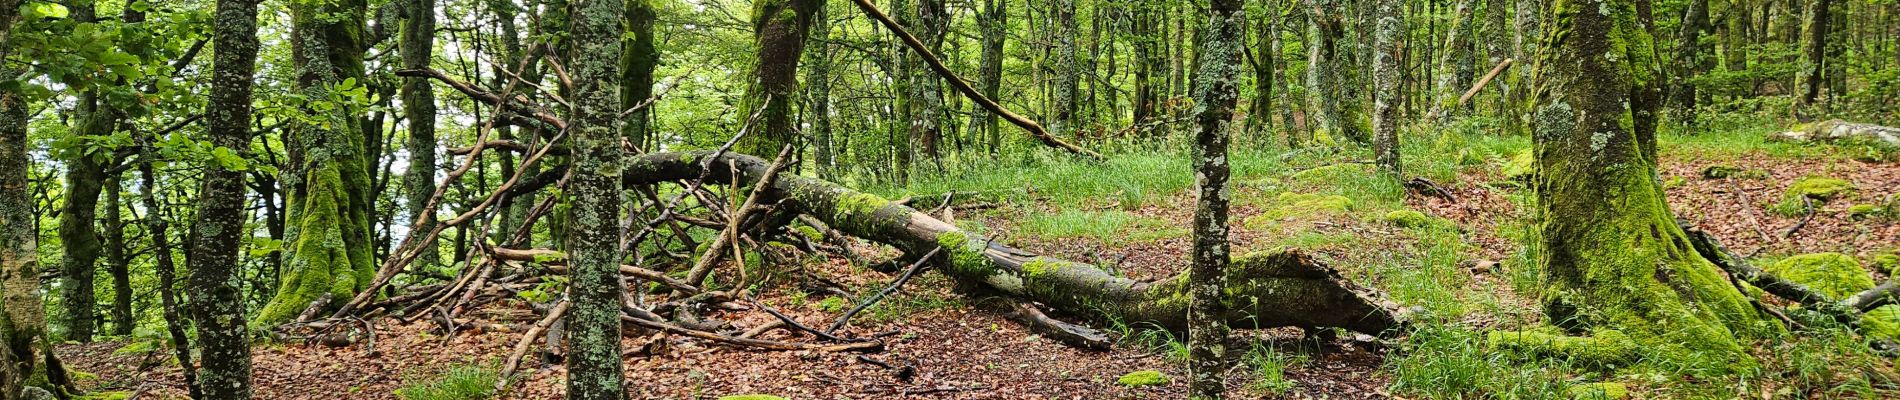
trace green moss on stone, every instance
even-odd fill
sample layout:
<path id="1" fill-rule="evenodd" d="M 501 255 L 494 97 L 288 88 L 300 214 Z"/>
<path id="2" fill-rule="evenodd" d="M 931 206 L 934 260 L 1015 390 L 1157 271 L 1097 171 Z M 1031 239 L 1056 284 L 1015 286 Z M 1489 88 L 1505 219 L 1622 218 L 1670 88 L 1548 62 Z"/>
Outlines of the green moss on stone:
<path id="1" fill-rule="evenodd" d="M 1275 200 L 1276 207 L 1262 214 L 1244 219 L 1242 225 L 1251 230 L 1262 230 L 1270 227 L 1277 222 L 1290 219 L 1302 219 L 1308 217 L 1321 217 L 1349 213 L 1355 205 L 1352 199 L 1341 195 L 1327 195 L 1304 193 L 1281 193 Z"/>
<path id="2" fill-rule="evenodd" d="M 1805 177 L 1795 182 L 1784 194 L 1784 198 L 1793 198 L 1798 201 L 1800 196 L 1823 201 L 1835 199 L 1851 192 L 1857 189 L 1849 182 L 1841 179 L 1821 177 Z"/>
<path id="3" fill-rule="evenodd" d="M 1575 385 L 1568 388 L 1567 392 L 1571 399 L 1578 400 L 1620 400 L 1629 398 L 1629 390 L 1625 384 L 1614 382 L 1595 382 Z"/>
<path id="4" fill-rule="evenodd" d="M 1593 336 L 1587 337 L 1565 335 L 1554 329 L 1547 328 L 1524 331 L 1494 331 L 1486 334 L 1487 344 L 1498 349 L 1526 352 L 1534 355 L 1555 356 L 1602 367 L 1625 365 L 1637 358 L 1638 345 L 1633 339 L 1620 331 L 1604 329 L 1593 332 Z"/>
<path id="5" fill-rule="evenodd" d="M 1891 275 L 1900 275 L 1900 255 L 1893 253 L 1880 253 L 1874 255 L 1871 259 L 1871 264 L 1876 270 L 1883 271 Z"/>
<path id="6" fill-rule="evenodd" d="M 1424 227 L 1430 224 L 1430 218 L 1421 212 L 1407 209 L 1391 211 L 1384 215 L 1382 221 L 1399 227 L 1408 228 Z"/>
<path id="7" fill-rule="evenodd" d="M 1875 309 L 1863 314 L 1860 323 L 1861 333 L 1867 337 L 1891 341 L 1900 340 L 1900 305 L 1887 305 Z"/>
<path id="8" fill-rule="evenodd" d="M 1854 258 L 1840 253 L 1815 253 L 1792 256 L 1781 260 L 1767 267 L 1766 271 L 1816 290 L 1829 297 L 1837 299 L 1874 287 L 1876 283 Z"/>
<path id="9" fill-rule="evenodd" d="M 1158 371 L 1152 370 L 1143 370 L 1129 373 L 1122 376 L 1117 380 L 1118 384 L 1128 387 L 1135 387 L 1163 385 L 1170 383 L 1172 378 Z"/>
<path id="10" fill-rule="evenodd" d="M 1721 179 L 1735 177 L 1739 176 L 1742 171 L 1738 168 L 1732 166 L 1722 165 L 1711 165 L 1703 169 L 1701 173 L 1702 177 L 1706 179 Z"/>

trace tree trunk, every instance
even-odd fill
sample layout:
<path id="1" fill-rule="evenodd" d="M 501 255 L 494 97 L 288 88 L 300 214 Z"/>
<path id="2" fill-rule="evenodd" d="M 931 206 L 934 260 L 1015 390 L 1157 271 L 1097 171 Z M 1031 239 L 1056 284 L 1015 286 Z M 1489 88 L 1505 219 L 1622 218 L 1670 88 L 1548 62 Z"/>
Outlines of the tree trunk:
<path id="1" fill-rule="evenodd" d="M 1808 3 L 1807 18 L 1803 26 L 1803 32 L 1806 36 L 1802 42 L 1802 53 L 1805 57 L 1803 65 L 1804 82 L 1803 93 L 1798 99 L 1796 107 L 1798 112 L 1806 109 L 1816 101 L 1822 90 L 1827 67 L 1826 62 L 1831 13 L 1831 0 L 1815 0 Z"/>
<path id="2" fill-rule="evenodd" d="M 775 180 L 769 193 L 792 211 L 808 214 L 847 234 L 890 245 L 918 255 L 943 245 L 951 263 L 938 271 L 1003 292 L 1077 313 L 1115 319 L 1131 325 L 1147 323 L 1179 332 L 1187 330 L 1188 283 L 1184 274 L 1151 283 L 1114 276 L 1095 266 L 1048 257 L 1013 248 L 973 234 L 911 208 L 831 183 L 789 174 Z M 1236 329 L 1279 326 L 1338 327 L 1376 335 L 1404 324 L 1396 306 L 1349 283 L 1332 270 L 1295 251 L 1238 257 L 1227 271 L 1229 289 L 1223 296 L 1231 309 L 1220 318 Z M 627 185 L 644 185 L 697 178 L 710 152 L 649 153 L 630 160 L 623 176 Z M 736 164 L 742 183 L 757 182 L 771 162 L 746 155 L 729 154 L 713 162 L 709 177 L 716 183 L 729 183 L 734 171 L 726 168 L 728 159 Z"/>
<path id="3" fill-rule="evenodd" d="M 808 53 L 810 66 L 807 72 L 806 82 L 808 86 L 808 121 L 812 133 L 817 176 L 822 179 L 835 179 L 840 176 L 837 170 L 837 153 L 844 149 L 834 146 L 831 116 L 831 103 L 832 49 L 827 7 L 821 6 L 816 8 L 811 33 L 819 46 Z"/>
<path id="4" fill-rule="evenodd" d="M 1660 81 L 1651 36 L 1639 21 L 1645 1 L 1587 0 L 1560 4 L 1549 30 L 1557 39 L 1544 54 L 1535 115 L 1534 148 L 1539 179 L 1536 190 L 1543 218 L 1541 264 L 1552 289 L 1543 295 L 1549 320 L 1573 331 L 1620 330 L 1657 354 L 1685 359 L 1657 360 L 1691 369 L 1724 370 L 1752 364 L 1737 337 L 1758 335 L 1772 327 L 1709 261 L 1695 252 L 1666 204 L 1657 173 L 1656 114 Z"/>
<path id="5" fill-rule="evenodd" d="M 0 359 L 0 399 L 20 398 L 27 376 L 36 374 L 38 360 L 50 346 L 45 335 L 46 328 L 43 301 L 39 295 L 40 271 L 37 244 L 38 235 L 34 202 L 30 196 L 28 176 L 33 160 L 29 154 L 27 99 L 15 89 L 0 89 L 0 290 L 5 299 L 0 300 L 0 339 Z M 13 44 L 8 40 L 20 5 L 19 0 L 0 0 L 0 72 L 5 76 L 19 76 L 23 69 L 6 61 Z"/>
<path id="6" fill-rule="evenodd" d="M 212 162 L 207 165 L 199 192 L 199 206 L 187 240 L 188 270 L 186 289 L 191 293 L 189 307 L 197 327 L 203 364 L 198 377 L 205 399 L 247 399 L 251 397 L 251 364 L 244 303 L 235 283 L 241 237 L 244 233 L 244 178 L 242 172 Z M 248 125 L 252 116 L 252 83 L 259 44 L 257 36 L 257 3 L 245 0 L 218 0 L 214 30 L 213 84 L 206 120 L 207 137 L 215 145 L 242 154 L 248 153 L 251 137 Z"/>
<path id="7" fill-rule="evenodd" d="M 403 178 L 406 203 L 411 217 L 423 221 L 411 234 L 424 234 L 433 230 L 436 224 L 434 209 L 424 209 L 436 190 L 435 175 L 439 168 L 436 155 L 435 123 L 437 111 L 431 83 L 428 77 L 403 77 L 399 91 L 402 100 L 407 129 L 406 149 L 409 156 L 409 162 Z M 402 0 L 404 18 L 401 24 L 400 61 L 404 69 L 430 69 L 434 43 L 436 0 Z M 412 244 L 420 249 L 414 262 L 425 268 L 440 264 L 440 254 L 435 239 Z M 381 147 L 371 147 L 372 151 Z"/>
<path id="8" fill-rule="evenodd" d="M 621 21 L 627 12 L 622 0 L 576 0 L 571 7 L 572 22 L 568 34 L 577 51 L 572 62 L 575 85 L 572 92 L 573 171 L 565 195 L 571 206 L 567 246 L 572 258 L 570 296 L 572 304 L 567 323 L 573 328 L 567 337 L 569 352 L 566 398 L 576 400 L 620 400 L 626 398 L 621 357 L 620 300 L 625 290 L 619 277 L 621 231 L 619 227 L 622 188 L 617 176 L 623 167 L 619 133 L 616 128 L 622 106 L 617 98 L 620 72 L 616 70 L 623 58 Z M 762 47 L 768 34 L 795 35 L 788 40 L 802 44 L 806 22 L 796 22 L 798 29 L 787 31 L 781 25 L 794 19 L 781 3 L 763 3 L 758 6 Z M 771 101 L 786 120 L 761 125 L 789 129 L 789 106 L 795 84 L 775 88 Z M 787 54 L 774 54 L 793 65 L 774 74 L 791 82 L 799 52 L 795 47 Z M 762 54 L 760 70 L 768 69 Z"/>
<path id="9" fill-rule="evenodd" d="M 1253 65 L 1255 91 L 1247 117 L 1247 133 L 1258 138 L 1269 137 L 1272 123 L 1274 87 L 1276 82 L 1278 47 L 1278 19 L 1276 2 L 1267 2 L 1260 15 L 1255 30 L 1256 42 L 1254 47 L 1256 52 Z"/>
<path id="10" fill-rule="evenodd" d="M 1405 32 L 1402 10 L 1396 0 L 1375 0 L 1376 15 L 1380 15 L 1373 33 L 1374 50 L 1372 67 L 1373 97 L 1372 125 L 1374 133 L 1374 152 L 1376 156 L 1376 163 L 1381 170 L 1394 177 L 1402 176 L 1398 139 L 1398 105 L 1400 101 L 1397 97 L 1403 92 L 1400 82 L 1401 66 L 1399 59 L 1402 46 L 1400 42 Z"/>
<path id="11" fill-rule="evenodd" d="M 175 358 L 181 367 L 183 378 L 192 399 L 206 399 L 197 377 L 197 366 L 192 360 L 191 344 L 187 334 L 189 322 L 182 318 L 176 290 L 176 267 L 169 235 L 169 222 L 164 219 L 161 206 L 157 198 L 157 175 L 153 164 L 155 157 L 149 153 L 139 164 L 141 178 L 140 187 L 141 204 L 147 212 L 143 224 L 151 242 L 155 274 L 158 280 L 157 292 L 160 296 L 163 317 Z"/>
<path id="12" fill-rule="evenodd" d="M 943 135 L 944 103 L 939 78 L 935 72 L 926 67 L 921 55 L 914 52 L 904 52 L 902 56 L 908 59 L 908 96 L 910 100 L 909 145 L 915 146 L 917 155 L 928 157 L 941 170 L 941 156 L 939 145 Z M 908 14 L 907 24 L 903 27 L 928 47 L 932 54 L 939 54 L 948 20 L 947 10 L 942 0 L 916 0 L 915 9 L 898 11 Z M 778 149 L 761 149 L 754 154 L 776 154 Z"/>
<path id="13" fill-rule="evenodd" d="M 1686 126 L 1693 127 L 1698 94 L 1693 80 L 1705 71 L 1704 48 L 1701 44 L 1701 37 L 1704 31 L 1709 30 L 1710 20 L 1708 6 L 1709 0 L 1691 0 L 1687 6 L 1680 26 L 1679 45 L 1676 60 L 1672 64 L 1677 71 L 1672 79 L 1670 100 L 1674 103 L 1677 119 Z"/>
<path id="14" fill-rule="evenodd" d="M 624 121 L 620 128 L 621 135 L 626 141 L 642 151 L 649 149 L 652 139 L 652 104 L 640 105 L 653 96 L 654 72 L 659 60 L 654 33 L 654 23 L 657 16 L 652 0 L 625 0 L 624 19 L 626 28 L 631 37 L 624 38 L 624 48 L 619 65 L 621 84 L 619 90 L 619 102 L 627 114 L 619 119 Z M 631 109 L 639 105 L 639 109 Z"/>
<path id="15" fill-rule="evenodd" d="M 1241 0 L 1213 0 L 1210 4 L 1206 36 L 1201 40 L 1194 99 L 1197 109 L 1196 159 L 1198 160 L 1196 186 L 1198 190 L 1197 205 L 1193 223 L 1193 263 L 1187 275 L 1191 304 L 1188 311 L 1189 338 L 1190 399 L 1220 399 L 1224 393 L 1225 347 L 1228 329 L 1223 318 L 1229 312 L 1222 296 L 1226 293 L 1229 256 L 1228 227 L 1229 197 L 1228 180 L 1230 172 L 1228 161 L 1229 138 L 1238 101 L 1246 21 Z"/>
<path id="16" fill-rule="evenodd" d="M 1448 118 L 1454 113 L 1461 111 L 1461 106 L 1457 100 L 1461 94 L 1470 84 L 1474 72 L 1471 44 L 1473 37 L 1471 22 L 1475 0 L 1459 0 L 1455 7 L 1448 33 L 1438 65 L 1439 70 L 1436 84 L 1433 90 L 1435 100 L 1428 115 L 1428 124 L 1435 124 Z"/>
<path id="17" fill-rule="evenodd" d="M 982 30 L 982 50 L 979 75 L 982 93 L 993 100 L 999 98 L 1001 85 L 1004 43 L 1007 37 L 1008 13 L 1006 0 L 984 0 L 984 11 L 978 14 L 978 24 Z M 973 110 L 971 126 L 973 132 L 981 132 L 975 135 L 986 143 L 988 153 L 992 155 L 998 154 L 1001 134 L 996 115 L 978 107 Z"/>
<path id="18" fill-rule="evenodd" d="M 366 166 L 371 154 L 357 128 L 359 108 L 339 104 L 325 111 L 307 110 L 314 120 L 295 123 L 288 133 L 287 209 L 290 223 L 286 233 L 286 273 L 277 292 L 251 323 L 262 328 L 292 319 L 325 294 L 340 299 L 351 299 L 373 279 L 376 267 L 372 255 L 369 172 Z M 364 78 L 363 23 L 366 5 L 362 0 L 338 0 L 293 6 L 293 53 L 297 75 L 296 89 L 309 99 L 329 99 L 332 88 L 350 81 L 360 85 Z"/>
<path id="19" fill-rule="evenodd" d="M 1308 50 L 1307 89 L 1310 111 L 1307 115 L 1315 128 L 1315 136 L 1335 139 L 1344 132 L 1349 121 L 1345 121 L 1341 111 L 1340 99 L 1341 86 L 1339 69 L 1338 40 L 1343 34 L 1340 18 L 1333 13 L 1339 12 L 1335 0 L 1306 0 L 1308 7 L 1308 36 L 1306 45 Z"/>
<path id="20" fill-rule="evenodd" d="M 132 334 L 137 322 L 132 309 L 132 289 L 129 270 L 128 245 L 124 234 L 125 222 L 120 211 L 124 206 L 122 200 L 123 184 L 117 173 L 113 173 L 107 184 L 104 224 L 105 252 L 108 274 L 112 281 L 113 293 L 113 301 L 110 314 L 113 322 L 113 334 L 119 336 L 128 336 Z"/>
<path id="21" fill-rule="evenodd" d="M 65 195 L 59 214 L 57 233 L 63 247 L 61 271 L 62 279 L 59 288 L 61 296 L 66 340 L 84 343 L 92 340 L 98 316 L 96 312 L 95 273 L 102 250 L 102 244 L 96 227 L 98 202 L 106 176 L 105 169 L 113 149 L 98 149 L 83 145 L 68 151 L 64 176 Z M 84 137 L 102 137 L 111 135 L 119 118 L 112 106 L 101 104 L 97 89 L 79 92 L 76 107 L 76 125 L 71 128 L 73 135 Z M 89 0 L 64 2 L 70 7 L 72 20 L 83 23 L 97 23 L 94 3 Z"/>
<path id="22" fill-rule="evenodd" d="M 1081 74 L 1075 39 L 1077 33 L 1076 8 L 1075 0 L 1056 0 L 1051 2 L 1054 31 L 1051 35 L 1056 47 L 1053 63 L 1054 85 L 1050 123 L 1051 133 L 1060 136 L 1068 136 L 1073 134 L 1079 121 L 1077 110 L 1077 92 Z"/>
<path id="23" fill-rule="evenodd" d="M 741 115 L 758 115 L 749 132 L 732 150 L 749 154 L 774 154 L 785 145 L 794 143 L 799 139 L 794 125 L 793 104 L 798 91 L 797 70 L 814 11 L 822 2 L 811 0 L 758 0 L 754 2 L 752 19 L 757 49 L 756 64 L 752 72 L 740 109 Z"/>

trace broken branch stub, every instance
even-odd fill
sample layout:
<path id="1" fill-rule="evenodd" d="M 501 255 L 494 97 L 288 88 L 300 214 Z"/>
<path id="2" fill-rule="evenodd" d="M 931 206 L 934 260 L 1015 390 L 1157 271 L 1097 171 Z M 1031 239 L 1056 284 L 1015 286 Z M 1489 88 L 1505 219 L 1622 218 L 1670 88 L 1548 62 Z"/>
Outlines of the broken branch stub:
<path id="1" fill-rule="evenodd" d="M 949 261 L 940 271 L 963 280 L 980 283 L 1006 294 L 1080 314 L 1120 320 L 1129 325 L 1147 324 L 1184 332 L 1188 298 L 1185 273 L 1150 283 L 1112 275 L 1097 266 L 1048 257 L 1017 249 L 968 232 L 909 207 L 825 181 L 799 176 L 782 176 L 771 184 L 771 194 L 799 212 L 814 216 L 840 232 L 918 253 L 943 245 Z M 1383 334 L 1406 325 L 1397 305 L 1345 280 L 1336 272 L 1294 249 L 1281 252 L 1249 255 L 1237 258 L 1229 271 L 1230 287 L 1225 297 L 1231 313 L 1224 318 L 1235 328 L 1298 327 L 1338 327 L 1371 334 Z M 702 166 L 714 168 L 704 176 L 716 182 L 755 182 L 767 172 L 770 163 L 754 156 L 726 154 L 718 162 L 704 163 L 710 152 L 662 152 L 633 157 L 622 178 L 628 186 L 699 178 Z"/>

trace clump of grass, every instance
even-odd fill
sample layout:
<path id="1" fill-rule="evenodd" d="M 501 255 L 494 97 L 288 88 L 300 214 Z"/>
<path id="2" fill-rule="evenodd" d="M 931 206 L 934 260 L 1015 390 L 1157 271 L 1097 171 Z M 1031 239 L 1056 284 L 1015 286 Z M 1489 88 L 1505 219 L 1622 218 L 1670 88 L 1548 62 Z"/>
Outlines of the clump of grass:
<path id="1" fill-rule="evenodd" d="M 1095 211 L 1068 209 L 1057 212 L 1033 214 L 1026 217 L 1019 226 L 1023 234 L 1050 239 L 1083 238 L 1093 239 L 1112 244 L 1123 244 L 1131 242 L 1154 240 L 1164 238 L 1186 236 L 1187 230 L 1160 219 L 1135 215 L 1118 211 Z"/>
<path id="2" fill-rule="evenodd" d="M 496 395 L 495 386 L 500 374 L 492 367 L 481 365 L 461 365 L 452 367 L 433 377 L 408 382 L 405 386 L 395 391 L 396 396 L 405 400 L 475 400 L 492 398 Z"/>
<path id="3" fill-rule="evenodd" d="M 1288 367 L 1304 364 L 1309 360 L 1306 355 L 1291 355 L 1280 352 L 1264 344 L 1256 344 L 1252 350 L 1245 355 L 1244 361 L 1256 374 L 1254 381 L 1248 385 L 1249 389 L 1265 394 L 1282 395 L 1297 387 L 1298 383 L 1285 377 L 1285 372 Z"/>

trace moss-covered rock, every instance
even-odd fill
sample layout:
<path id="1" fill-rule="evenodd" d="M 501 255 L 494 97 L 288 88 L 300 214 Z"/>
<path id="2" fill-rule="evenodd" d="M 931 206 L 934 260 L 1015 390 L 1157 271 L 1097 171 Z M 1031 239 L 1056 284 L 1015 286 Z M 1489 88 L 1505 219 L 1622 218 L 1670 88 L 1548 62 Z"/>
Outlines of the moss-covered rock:
<path id="1" fill-rule="evenodd" d="M 1766 271 L 1806 286 L 1832 298 L 1838 299 L 1874 287 L 1876 283 L 1854 258 L 1840 253 L 1815 253 L 1792 256 L 1781 260 L 1767 267 Z"/>
<path id="2" fill-rule="evenodd" d="M 1726 165 L 1710 165 L 1702 170 L 1701 174 L 1704 179 L 1721 179 L 1735 177 L 1739 176 L 1742 171 L 1738 168 Z"/>
<path id="3" fill-rule="evenodd" d="M 1805 177 L 1795 182 L 1785 193 L 1783 198 L 1795 198 L 1798 202 L 1799 196 L 1824 201 L 1835 199 L 1850 193 L 1856 189 L 1850 182 L 1841 179 L 1822 177 Z"/>
<path id="4" fill-rule="evenodd" d="M 1595 382 L 1571 386 L 1567 391 L 1571 399 L 1578 400 L 1617 400 L 1626 399 L 1630 396 L 1627 386 L 1621 383 L 1613 382 Z"/>
<path id="5" fill-rule="evenodd" d="M 1523 331 L 1494 331 L 1486 334 L 1487 344 L 1496 349 L 1524 352 L 1534 355 L 1559 357 L 1596 366 L 1609 367 L 1624 365 L 1637 358 L 1638 344 L 1626 334 L 1615 330 L 1598 330 L 1588 337 L 1566 335 L 1554 328 L 1547 327 Z"/>
<path id="6" fill-rule="evenodd" d="M 1870 204 L 1856 204 L 1851 206 L 1846 210 L 1849 217 L 1858 219 L 1862 219 L 1874 217 L 1884 214 L 1886 210 L 1879 206 Z"/>
<path id="7" fill-rule="evenodd" d="M 1383 216 L 1382 221 L 1399 227 L 1408 228 L 1412 228 L 1428 226 L 1431 222 L 1430 218 L 1423 213 L 1418 211 L 1406 209 L 1407 210 L 1397 210 L 1389 212 Z"/>
<path id="8" fill-rule="evenodd" d="M 1354 201 L 1346 196 L 1288 192 L 1279 194 L 1274 202 L 1277 206 L 1264 213 L 1243 220 L 1243 225 L 1250 230 L 1262 230 L 1272 226 L 1279 221 L 1291 219 L 1302 219 L 1308 217 L 1323 217 L 1348 213 L 1355 207 Z"/>
<path id="9" fill-rule="evenodd" d="M 718 400 L 788 400 L 780 396 L 761 394 L 745 394 L 743 395 L 733 395 L 720 397 Z"/>
<path id="10" fill-rule="evenodd" d="M 1877 270 L 1885 272 L 1891 275 L 1900 275 L 1900 254 L 1890 253 L 1879 253 L 1871 256 L 1871 266 Z"/>
<path id="11" fill-rule="evenodd" d="M 1122 376 L 1117 380 L 1118 384 L 1128 387 L 1137 387 L 1163 385 L 1167 384 L 1171 382 L 1171 377 L 1154 370 L 1143 370 L 1129 373 Z"/>
<path id="12" fill-rule="evenodd" d="M 1900 340 L 1900 305 L 1887 305 L 1872 310 L 1862 315 L 1860 326 L 1862 334 L 1868 337 L 1885 340 Z"/>

